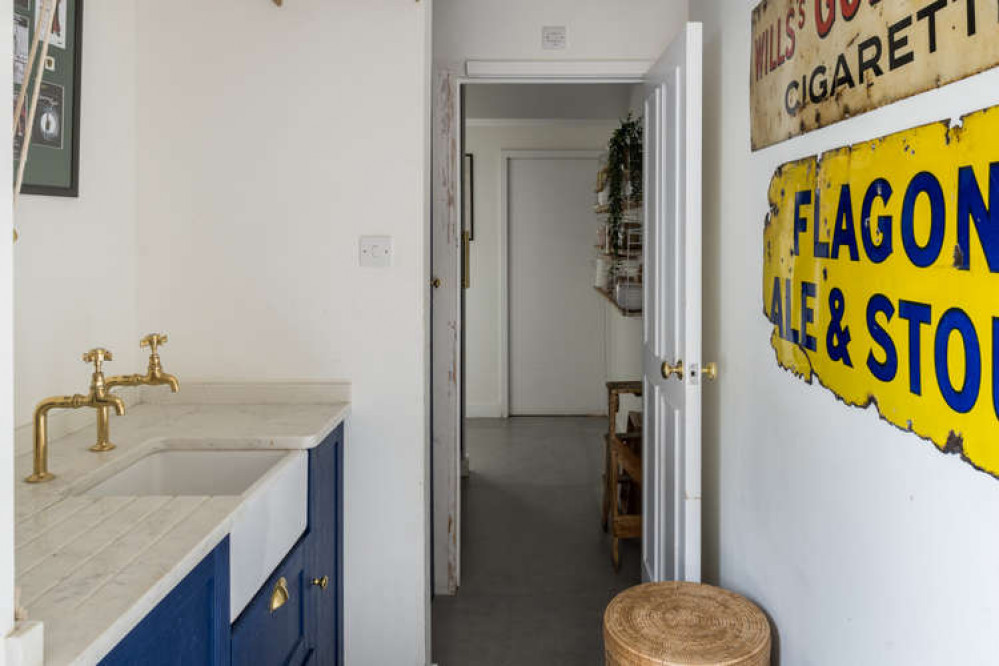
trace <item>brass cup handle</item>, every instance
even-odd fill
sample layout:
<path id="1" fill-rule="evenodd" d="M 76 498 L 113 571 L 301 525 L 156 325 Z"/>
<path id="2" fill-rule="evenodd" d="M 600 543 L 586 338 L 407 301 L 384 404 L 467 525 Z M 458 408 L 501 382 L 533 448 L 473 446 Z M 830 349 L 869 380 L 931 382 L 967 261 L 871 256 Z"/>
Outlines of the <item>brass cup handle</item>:
<path id="1" fill-rule="evenodd" d="M 668 379 L 675 375 L 682 380 L 684 373 L 684 364 L 682 360 L 680 360 L 674 365 L 667 362 L 663 362 L 661 371 L 664 379 Z"/>
<path id="2" fill-rule="evenodd" d="M 287 603 L 290 597 L 286 579 L 282 576 L 276 584 L 272 592 L 269 607 L 271 613 L 273 613 Z"/>
<path id="3" fill-rule="evenodd" d="M 329 582 L 329 577 L 324 575 L 320 578 L 313 578 L 311 582 L 313 586 L 319 587 L 323 590 L 327 589 Z"/>

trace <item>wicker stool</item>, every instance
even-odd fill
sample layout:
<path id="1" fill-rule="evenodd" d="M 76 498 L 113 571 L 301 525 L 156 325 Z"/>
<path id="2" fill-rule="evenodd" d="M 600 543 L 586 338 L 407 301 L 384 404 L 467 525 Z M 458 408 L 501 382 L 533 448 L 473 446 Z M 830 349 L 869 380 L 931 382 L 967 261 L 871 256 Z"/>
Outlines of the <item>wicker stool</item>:
<path id="1" fill-rule="evenodd" d="M 640 584 L 623 592 L 613 599 L 605 611 L 604 620 L 605 659 L 608 666 L 769 666 L 771 646 L 770 629 L 767 618 L 759 608 L 740 595 L 708 585 L 680 582 Z"/>

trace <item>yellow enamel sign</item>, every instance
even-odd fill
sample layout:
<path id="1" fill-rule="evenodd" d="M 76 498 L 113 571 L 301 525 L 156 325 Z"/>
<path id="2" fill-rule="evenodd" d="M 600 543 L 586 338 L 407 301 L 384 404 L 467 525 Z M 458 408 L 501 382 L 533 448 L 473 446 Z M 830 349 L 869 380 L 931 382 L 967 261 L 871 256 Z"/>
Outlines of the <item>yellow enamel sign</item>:
<path id="1" fill-rule="evenodd" d="M 947 121 L 912 129 L 783 165 L 777 169 L 769 189 L 770 212 L 764 229 L 763 311 L 774 326 L 771 341 L 780 365 L 810 383 L 816 379 L 850 406 L 874 406 L 886 421 L 929 440 L 945 452 L 960 454 L 973 465 L 999 477 L 999 140 L 999 106 L 968 115 L 954 128 Z"/>

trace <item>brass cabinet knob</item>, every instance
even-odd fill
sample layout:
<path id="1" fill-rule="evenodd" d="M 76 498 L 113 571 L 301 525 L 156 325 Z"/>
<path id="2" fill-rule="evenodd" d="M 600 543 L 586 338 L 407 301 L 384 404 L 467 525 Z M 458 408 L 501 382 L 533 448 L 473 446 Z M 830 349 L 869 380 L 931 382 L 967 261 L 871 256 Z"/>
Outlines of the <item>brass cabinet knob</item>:
<path id="1" fill-rule="evenodd" d="M 271 613 L 273 613 L 286 604 L 290 597 L 286 579 L 282 576 L 276 584 L 272 592 L 269 608 Z"/>
<path id="2" fill-rule="evenodd" d="M 436 289 L 436 288 L 440 288 L 442 283 L 441 279 L 438 277 L 434 277 L 431 281 L 431 286 Z"/>
<path id="3" fill-rule="evenodd" d="M 329 582 L 329 577 L 324 575 L 320 578 L 313 578 L 311 582 L 313 586 L 319 586 L 323 591 L 327 589 Z"/>
<path id="4" fill-rule="evenodd" d="M 716 380 L 718 376 L 718 368 L 717 363 L 711 362 L 703 365 L 701 371 L 702 375 L 705 379 L 712 380 Z"/>
<path id="5" fill-rule="evenodd" d="M 681 380 L 683 379 L 684 367 L 683 361 L 680 360 L 674 365 L 667 362 L 663 362 L 661 371 L 664 379 L 668 379 L 674 375 Z"/>

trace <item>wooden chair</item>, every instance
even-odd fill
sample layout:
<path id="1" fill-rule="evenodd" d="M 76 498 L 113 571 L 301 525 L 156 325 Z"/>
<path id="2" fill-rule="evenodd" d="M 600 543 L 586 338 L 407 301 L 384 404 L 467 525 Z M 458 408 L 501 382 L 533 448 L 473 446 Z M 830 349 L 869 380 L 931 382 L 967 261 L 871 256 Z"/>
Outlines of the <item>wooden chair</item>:
<path id="1" fill-rule="evenodd" d="M 640 537 L 642 532 L 641 501 L 642 466 L 642 444 L 641 417 L 630 412 L 626 432 L 617 432 L 617 417 L 620 407 L 620 396 L 629 395 L 642 396 L 642 383 L 638 381 L 607 381 L 608 397 L 608 432 L 605 438 L 605 464 L 602 511 L 602 524 L 605 531 L 609 530 L 612 537 L 612 561 L 616 570 L 620 567 L 619 539 Z"/>

